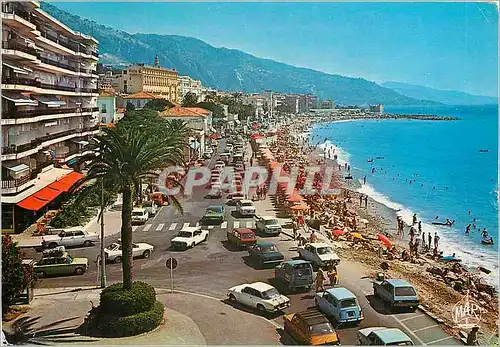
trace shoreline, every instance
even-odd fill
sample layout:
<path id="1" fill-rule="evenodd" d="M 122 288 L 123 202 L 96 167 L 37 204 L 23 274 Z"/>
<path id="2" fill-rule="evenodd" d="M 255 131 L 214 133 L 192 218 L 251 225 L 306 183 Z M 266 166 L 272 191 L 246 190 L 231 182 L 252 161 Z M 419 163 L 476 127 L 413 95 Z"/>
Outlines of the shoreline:
<path id="1" fill-rule="evenodd" d="M 417 288 L 424 307 L 444 320 L 447 327 L 451 331 L 457 332 L 452 319 L 452 313 L 455 305 L 463 299 L 463 293 L 454 289 L 446 279 L 431 273 L 429 269 L 441 269 L 447 267 L 444 263 L 429 259 L 427 255 L 419 252 L 419 261 L 415 263 L 398 261 L 388 261 L 390 265 L 389 274 L 394 278 L 398 277 L 407 279 Z M 358 231 L 364 235 L 374 236 L 378 233 L 388 233 L 391 241 L 399 250 L 408 249 L 408 243 L 409 239 L 407 230 L 409 226 L 406 222 L 406 237 L 402 239 L 396 235 L 396 219 L 399 211 L 388 206 L 368 195 L 368 208 L 360 207 L 358 202 L 360 194 L 359 190 L 364 186 L 354 176 L 352 180 L 347 180 L 342 176 L 347 172 L 342 169 L 340 182 L 342 188 L 349 190 L 352 200 L 347 206 L 356 212 L 359 217 L 369 221 L 366 227 Z M 382 270 L 378 265 L 382 262 L 387 260 L 379 257 L 372 249 L 356 248 L 356 252 L 345 248 L 340 252 L 343 258 L 360 263 L 366 268 L 366 275 L 373 277 Z M 497 322 L 498 318 L 498 292 L 493 296 L 488 296 L 481 293 L 475 298 L 489 314 L 483 315 L 482 328 L 486 331 L 498 334 Z M 311 138 L 315 125 L 326 122 L 353 121 L 360 119 L 371 119 L 358 117 L 354 119 L 339 118 L 334 116 L 327 119 L 323 117 L 307 120 L 308 126 L 305 135 L 309 144 L 321 149 L 322 143 L 312 145 Z M 326 157 L 332 164 L 337 166 L 340 161 L 335 161 Z M 331 146 L 338 147 L 330 140 Z"/>

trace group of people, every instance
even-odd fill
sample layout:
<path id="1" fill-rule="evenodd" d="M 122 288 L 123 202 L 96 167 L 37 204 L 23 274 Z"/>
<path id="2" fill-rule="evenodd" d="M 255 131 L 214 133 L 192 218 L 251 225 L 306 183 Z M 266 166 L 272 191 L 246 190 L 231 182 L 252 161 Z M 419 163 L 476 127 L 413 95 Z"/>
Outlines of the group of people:
<path id="1" fill-rule="evenodd" d="M 361 207 L 363 204 L 366 209 L 368 202 L 368 196 L 365 194 L 360 194 L 359 197 L 359 206 Z"/>
<path id="2" fill-rule="evenodd" d="M 268 191 L 267 185 L 263 184 L 265 185 L 259 186 L 256 189 L 256 200 L 262 200 L 266 199 L 267 195 L 267 191 Z"/>

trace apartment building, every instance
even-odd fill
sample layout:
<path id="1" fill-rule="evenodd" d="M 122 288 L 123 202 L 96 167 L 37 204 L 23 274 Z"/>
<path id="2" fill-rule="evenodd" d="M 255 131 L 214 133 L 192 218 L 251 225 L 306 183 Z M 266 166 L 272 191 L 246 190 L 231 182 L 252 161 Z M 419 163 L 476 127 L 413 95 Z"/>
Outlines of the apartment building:
<path id="1" fill-rule="evenodd" d="M 181 103 L 183 99 L 187 93 L 191 93 L 197 96 L 197 102 L 201 102 L 203 95 L 203 87 L 201 81 L 192 78 L 188 76 L 178 76 L 178 87 L 179 97 L 178 99 Z"/>
<path id="2" fill-rule="evenodd" d="M 38 1 L 2 2 L 2 117 L 1 121 L 2 143 L 1 153 L 2 167 L 2 228 L 11 231 L 22 231 L 24 227 L 54 204 L 80 176 L 72 170 L 82 168 L 75 166 L 78 158 L 85 154 L 84 147 L 92 136 L 98 132 L 97 83 L 97 41 L 92 37 L 76 32 L 41 10 Z"/>
<path id="3" fill-rule="evenodd" d="M 118 92 L 128 94 L 132 94 L 140 92 L 150 93 L 156 96 L 164 98 L 174 103 L 179 103 L 178 78 L 178 74 L 175 69 L 167 69 L 160 66 L 158 57 L 156 56 L 154 66 L 148 66 L 142 63 L 131 65 L 121 71 L 121 75 L 114 76 L 112 83 L 112 87 Z"/>

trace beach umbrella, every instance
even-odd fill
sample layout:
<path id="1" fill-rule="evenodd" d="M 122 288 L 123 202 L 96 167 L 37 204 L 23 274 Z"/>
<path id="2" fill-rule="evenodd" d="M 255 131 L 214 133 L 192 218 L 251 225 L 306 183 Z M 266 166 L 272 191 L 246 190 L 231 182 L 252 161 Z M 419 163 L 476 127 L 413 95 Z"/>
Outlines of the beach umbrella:
<path id="1" fill-rule="evenodd" d="M 310 208 L 306 205 L 294 205 L 296 206 L 292 206 L 291 209 L 296 211 L 305 210 L 309 209 Z"/>
<path id="2" fill-rule="evenodd" d="M 382 234 L 377 234 L 377 238 L 388 248 L 392 248 L 392 244 L 388 237 Z"/>
<path id="3" fill-rule="evenodd" d="M 351 233 L 350 235 L 354 238 L 356 238 L 362 240 L 363 240 L 363 236 L 361 234 L 357 233 Z"/>
<path id="4" fill-rule="evenodd" d="M 337 236 L 344 235 L 345 233 L 345 231 L 341 229 L 336 229 L 338 230 L 334 230 L 332 233 L 333 236 Z"/>

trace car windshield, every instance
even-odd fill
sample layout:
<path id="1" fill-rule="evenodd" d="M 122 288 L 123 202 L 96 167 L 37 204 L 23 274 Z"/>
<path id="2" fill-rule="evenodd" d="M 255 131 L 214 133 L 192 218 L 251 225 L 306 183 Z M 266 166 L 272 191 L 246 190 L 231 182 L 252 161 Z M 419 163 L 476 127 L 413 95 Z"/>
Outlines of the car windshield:
<path id="1" fill-rule="evenodd" d="M 415 296 L 416 294 L 416 293 L 413 287 L 396 287 L 395 290 L 395 295 L 398 296 Z"/>
<path id="2" fill-rule="evenodd" d="M 262 293 L 262 297 L 265 299 L 270 299 L 281 296 L 280 295 L 280 293 L 274 288 L 267 290 Z"/>
<path id="3" fill-rule="evenodd" d="M 192 237 L 192 233 L 188 231 L 182 231 L 176 236 L 186 238 L 190 238 Z"/>
<path id="4" fill-rule="evenodd" d="M 278 220 L 274 219 L 268 219 L 270 220 L 266 220 L 265 223 L 267 225 L 277 225 L 279 224 Z"/>
<path id="5" fill-rule="evenodd" d="M 251 202 L 244 202 L 240 205 L 247 207 L 253 207 L 253 203 Z"/>
<path id="6" fill-rule="evenodd" d="M 351 299 L 345 299 L 341 301 L 341 308 L 347 308 L 356 307 L 357 305 L 357 303 L 355 299 L 353 298 L 349 298 Z"/>
<path id="7" fill-rule="evenodd" d="M 221 208 L 219 207 L 209 207 L 206 212 L 209 213 L 213 214 L 214 213 L 216 214 L 221 213 Z"/>
<path id="8" fill-rule="evenodd" d="M 321 247 L 317 249 L 317 253 L 320 255 L 328 254 L 333 253 L 333 249 L 330 247 Z"/>
<path id="9" fill-rule="evenodd" d="M 141 216 L 145 213 L 142 211 L 133 211 L 132 214 L 134 216 Z"/>
<path id="10" fill-rule="evenodd" d="M 331 324 L 329 323 L 323 323 L 319 324 L 316 324 L 309 327 L 310 331 L 312 335 L 321 335 L 334 332 L 334 330 Z"/>
<path id="11" fill-rule="evenodd" d="M 310 264 L 305 264 L 298 264 L 294 266 L 294 273 L 298 276 L 300 277 L 306 275 L 311 275 L 312 273 L 312 269 Z"/>
<path id="12" fill-rule="evenodd" d="M 119 247 L 119 245 L 114 243 L 110 245 L 106 248 L 109 250 L 114 251 L 112 250 L 117 250 Z"/>
<path id="13" fill-rule="evenodd" d="M 278 252 L 278 250 L 275 245 L 262 245 L 261 248 L 263 253 L 270 252 Z"/>

